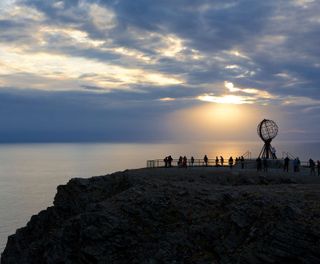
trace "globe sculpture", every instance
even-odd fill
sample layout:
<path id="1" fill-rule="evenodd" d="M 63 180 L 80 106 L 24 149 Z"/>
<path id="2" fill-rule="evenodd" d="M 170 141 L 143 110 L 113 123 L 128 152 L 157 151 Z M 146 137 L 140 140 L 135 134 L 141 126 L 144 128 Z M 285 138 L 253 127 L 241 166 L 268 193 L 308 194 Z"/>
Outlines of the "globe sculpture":
<path id="1" fill-rule="evenodd" d="M 271 145 L 271 141 L 277 136 L 278 132 L 278 128 L 277 124 L 273 121 L 272 120 L 264 119 L 259 124 L 257 128 L 257 132 L 260 138 L 264 141 L 264 145 L 259 155 L 260 158 L 273 159 L 277 159 L 276 155 L 275 150 Z"/>

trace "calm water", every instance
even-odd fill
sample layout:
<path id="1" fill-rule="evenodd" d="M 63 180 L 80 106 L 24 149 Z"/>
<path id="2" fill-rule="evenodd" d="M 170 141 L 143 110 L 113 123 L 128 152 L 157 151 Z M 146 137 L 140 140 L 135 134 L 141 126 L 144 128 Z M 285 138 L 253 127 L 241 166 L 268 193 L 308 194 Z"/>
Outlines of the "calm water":
<path id="1" fill-rule="evenodd" d="M 220 154 L 226 157 L 233 156 L 238 156 L 250 150 L 253 156 L 257 155 L 262 147 L 260 142 L 246 142 L 242 143 L 222 142 L 213 144 L 181 144 L 177 145 L 171 144 L 48 144 L 0 144 L 0 252 L 3 251 L 8 235 L 13 234 L 17 228 L 24 226 L 32 215 L 47 207 L 52 205 L 57 185 L 64 184 L 72 177 L 88 177 L 96 175 L 101 175 L 129 168 L 138 168 L 146 166 L 146 160 L 160 158 L 170 154 L 175 158 L 181 155 L 193 156 L 201 159 L 206 153 L 210 159 Z M 283 143 L 275 142 L 274 145 L 277 149 L 277 155 L 281 157 L 283 150 L 299 156 L 302 161 L 311 158 L 320 159 L 320 143 L 299 143 L 289 142 Z"/>

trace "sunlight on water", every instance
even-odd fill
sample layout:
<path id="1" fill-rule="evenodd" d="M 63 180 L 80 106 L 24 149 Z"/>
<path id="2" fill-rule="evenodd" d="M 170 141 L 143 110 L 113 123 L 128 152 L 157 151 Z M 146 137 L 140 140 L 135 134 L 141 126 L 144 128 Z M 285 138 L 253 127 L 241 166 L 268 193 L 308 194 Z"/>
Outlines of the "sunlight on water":
<path id="1" fill-rule="evenodd" d="M 25 226 L 32 215 L 47 207 L 52 205 L 57 185 L 66 183 L 72 177 L 88 177 L 96 175 L 103 175 L 116 171 L 128 169 L 146 167 L 146 159 L 162 159 L 169 154 L 175 158 L 186 155 L 189 159 L 192 155 L 196 158 L 202 159 L 205 154 L 212 159 L 221 155 L 225 158 L 239 156 L 250 150 L 253 156 L 257 156 L 262 146 L 262 142 L 218 142 L 220 143 L 182 144 L 76 144 L 0 144 L 0 253 L 4 248 L 8 235 L 13 234 L 17 228 Z M 320 156 L 320 143 L 298 143 L 292 142 L 290 143 L 274 143 L 280 158 L 282 151 L 288 151 L 294 155 L 298 154 L 303 161 L 309 159 L 309 155 L 315 159 Z"/>

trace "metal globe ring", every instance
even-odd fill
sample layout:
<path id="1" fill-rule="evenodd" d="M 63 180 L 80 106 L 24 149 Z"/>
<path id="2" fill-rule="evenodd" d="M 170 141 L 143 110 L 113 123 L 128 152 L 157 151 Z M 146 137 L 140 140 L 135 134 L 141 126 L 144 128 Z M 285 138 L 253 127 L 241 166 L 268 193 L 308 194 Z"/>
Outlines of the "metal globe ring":
<path id="1" fill-rule="evenodd" d="M 270 141 L 276 137 L 278 133 L 278 128 L 277 124 L 273 121 L 272 120 L 264 119 L 259 124 L 257 128 L 257 132 L 260 138 L 264 141 Z"/>

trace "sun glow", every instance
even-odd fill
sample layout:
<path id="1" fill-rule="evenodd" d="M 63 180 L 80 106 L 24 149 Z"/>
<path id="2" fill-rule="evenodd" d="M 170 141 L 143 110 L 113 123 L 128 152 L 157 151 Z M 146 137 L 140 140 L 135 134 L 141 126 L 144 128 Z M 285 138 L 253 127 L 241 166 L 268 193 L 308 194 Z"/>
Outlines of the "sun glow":
<path id="1" fill-rule="evenodd" d="M 238 105 L 243 104 L 252 104 L 254 98 L 249 97 L 245 96 L 233 95 L 228 95 L 216 96 L 208 94 L 206 94 L 198 97 L 199 100 L 206 102 L 208 102 L 220 104 L 234 104 Z"/>
<path id="2" fill-rule="evenodd" d="M 223 104 L 206 104 L 198 107 L 181 110 L 174 113 L 169 117 L 170 123 L 170 128 L 183 140 L 202 140 L 225 139 L 237 139 L 242 137 L 244 138 L 250 135 L 250 126 L 259 120 L 259 112 L 254 105 Z"/>

